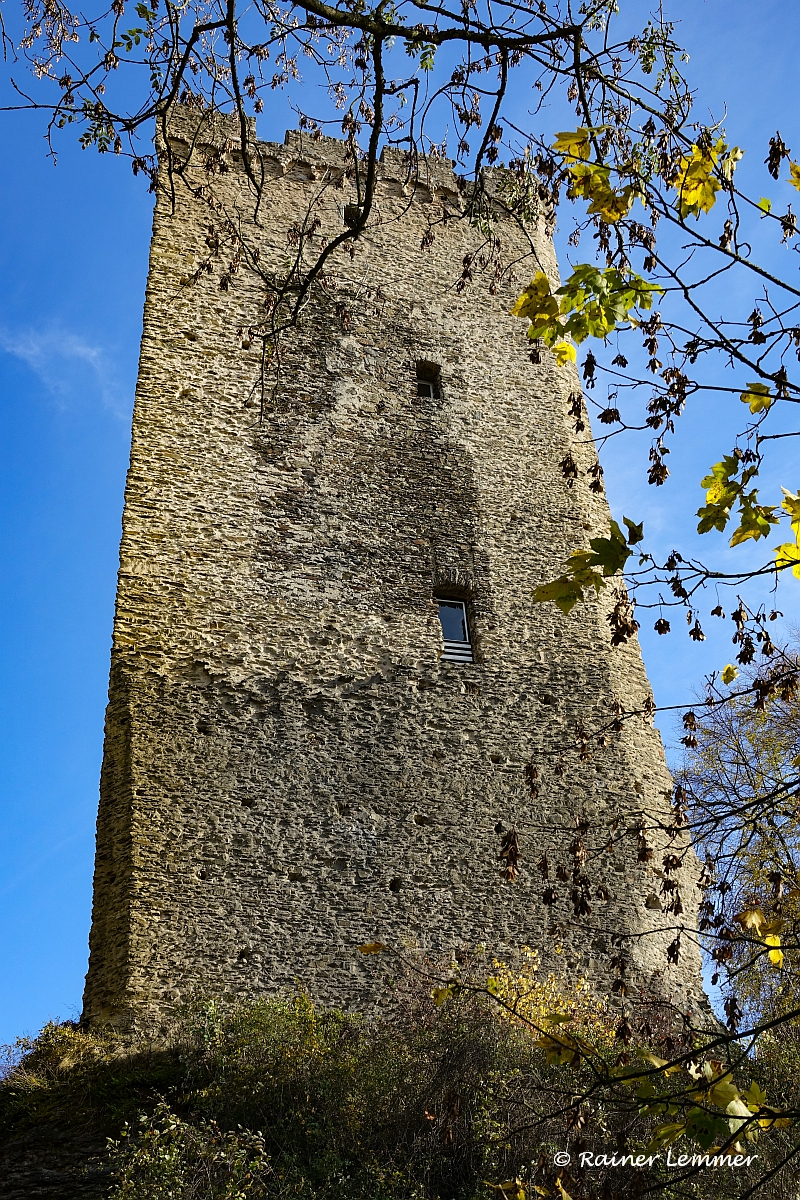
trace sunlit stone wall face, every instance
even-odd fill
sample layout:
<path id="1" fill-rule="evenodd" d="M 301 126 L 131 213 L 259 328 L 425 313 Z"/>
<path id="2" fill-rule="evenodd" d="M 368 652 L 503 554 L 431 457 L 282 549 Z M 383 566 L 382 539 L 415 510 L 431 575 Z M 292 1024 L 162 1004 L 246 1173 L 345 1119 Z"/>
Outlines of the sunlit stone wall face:
<path id="1" fill-rule="evenodd" d="M 100 810 L 86 1018 L 94 1022 L 156 1016 L 197 992 L 251 999 L 302 982 L 313 996 L 355 1008 L 380 993 L 383 960 L 360 955 L 359 945 L 379 940 L 406 952 L 438 955 L 483 944 L 495 955 L 524 945 L 540 949 L 545 966 L 611 987 L 614 956 L 627 955 L 629 980 L 682 998 L 696 983 L 697 962 L 685 938 L 679 965 L 667 968 L 665 950 L 679 921 L 647 907 L 668 840 L 651 833 L 652 864 L 637 861 L 636 827 L 668 812 L 671 785 L 658 732 L 640 716 L 605 737 L 615 703 L 640 708 L 650 691 L 636 640 L 612 650 L 607 619 L 614 590 L 567 615 L 531 599 L 536 585 L 556 575 L 566 554 L 609 528 L 606 500 L 589 489 L 597 451 L 567 413 L 578 376 L 545 351 L 532 363 L 524 323 L 508 315 L 514 298 L 536 269 L 557 270 L 549 231 L 496 217 L 505 272 L 498 280 L 481 235 L 469 222 L 449 163 L 428 162 L 410 182 L 401 154 L 384 155 L 374 213 L 353 251 L 338 251 L 298 324 L 279 344 L 280 371 L 268 370 L 263 398 L 257 389 L 261 343 L 238 332 L 261 318 L 266 287 L 244 257 L 224 289 L 235 247 L 224 235 L 223 216 L 242 222 L 265 270 L 283 270 L 295 252 L 290 229 L 315 205 L 320 240 L 343 230 L 343 206 L 356 200 L 341 142 L 289 134 L 284 145 L 258 144 L 266 181 L 257 227 L 233 124 L 201 128 L 187 178 L 204 185 L 203 148 L 227 141 L 227 173 L 213 175 L 203 200 L 180 183 L 157 198 L 123 529 Z M 436 597 L 466 600 L 474 662 L 446 661 Z M 515 824 L 523 858 L 515 883 L 500 878 L 502 832 Z M 434 395 L 418 395 L 417 362 L 440 368 Z M 586 861 L 574 882 L 576 818 L 585 819 Z M 174 126 L 173 151 L 185 157 L 192 132 L 189 117 Z M 682 875 L 683 905 L 692 910 L 694 866 Z M 472 282 L 456 290 L 466 255 L 472 255 Z M 578 478 L 566 479 L 561 464 L 571 453 Z M 548 851 L 549 880 L 536 865 Z"/>

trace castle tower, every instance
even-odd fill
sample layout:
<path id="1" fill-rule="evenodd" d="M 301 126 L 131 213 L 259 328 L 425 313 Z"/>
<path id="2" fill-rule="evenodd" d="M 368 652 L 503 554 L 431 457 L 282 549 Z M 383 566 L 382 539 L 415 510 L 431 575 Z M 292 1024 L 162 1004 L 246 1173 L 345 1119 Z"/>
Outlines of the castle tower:
<path id="1" fill-rule="evenodd" d="M 627 708 L 641 708 L 650 692 L 636 639 L 612 649 L 607 621 L 612 591 L 566 615 L 531 598 L 574 548 L 608 529 L 607 501 L 589 487 L 597 452 L 569 415 L 570 395 L 580 391 L 574 367 L 559 368 L 547 350 L 533 363 L 524 323 L 508 315 L 515 297 L 540 265 L 554 278 L 557 270 L 549 231 L 496 216 L 505 261 L 517 264 L 497 280 L 482 234 L 467 221 L 450 163 L 428 160 L 411 181 L 401 154 L 384 153 L 374 214 L 351 254 L 343 248 L 269 367 L 263 401 L 258 389 L 261 342 L 241 333 L 264 308 L 264 282 L 226 240 L 225 221 L 242 222 L 264 265 L 278 270 L 293 254 L 293 228 L 313 206 L 321 239 L 339 234 L 354 196 L 342 142 L 289 133 L 284 144 L 258 144 L 266 182 L 257 226 L 234 123 L 185 115 L 172 126 L 174 152 L 193 156 L 186 177 L 202 190 L 193 196 L 180 180 L 157 196 L 124 518 L 100 806 L 86 1019 L 98 1022 L 163 1011 L 195 991 L 253 998 L 302 981 L 314 996 L 353 1007 L 374 993 L 378 972 L 357 947 L 371 941 L 438 954 L 482 943 L 498 954 L 522 944 L 606 989 L 618 934 L 632 977 L 665 992 L 693 985 L 698 963 L 686 944 L 679 965 L 664 971 L 676 918 L 644 906 L 659 882 L 637 857 L 635 829 L 667 813 L 671 785 L 658 732 L 641 717 L 606 735 L 615 697 Z M 524 861 L 513 884 L 500 878 L 502 832 L 515 825 Z M 204 156 L 216 147 L 227 169 L 205 185 Z M 576 817 L 587 851 L 585 870 L 575 872 Z M 536 864 L 548 852 L 549 883 Z M 562 468 L 571 454 L 578 478 Z"/>

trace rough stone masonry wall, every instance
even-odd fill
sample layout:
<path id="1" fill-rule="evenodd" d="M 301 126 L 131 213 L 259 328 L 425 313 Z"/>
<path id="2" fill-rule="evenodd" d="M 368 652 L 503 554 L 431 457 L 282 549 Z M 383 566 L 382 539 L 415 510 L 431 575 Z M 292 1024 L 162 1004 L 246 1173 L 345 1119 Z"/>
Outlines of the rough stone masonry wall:
<path id="1" fill-rule="evenodd" d="M 576 724 L 593 731 L 607 724 L 613 699 L 638 708 L 650 691 L 636 640 L 612 650 L 607 622 L 610 594 L 564 616 L 552 605 L 533 605 L 533 588 L 556 574 L 565 555 L 608 526 L 607 502 L 588 488 L 594 445 L 572 433 L 567 396 L 579 388 L 575 368 L 531 363 L 524 323 L 508 315 L 514 297 L 540 263 L 556 278 L 553 246 L 544 225 L 527 236 L 509 219 L 497 223 L 506 256 L 522 259 L 492 295 L 477 262 L 475 283 L 459 294 L 453 284 L 481 236 L 459 214 L 461 197 L 449 164 L 430 161 L 410 184 L 401 155 L 385 154 L 374 216 L 351 256 L 342 251 L 296 332 L 281 342 L 282 369 L 262 408 L 254 393 L 260 342 L 244 349 L 238 331 L 263 313 L 263 284 L 243 266 L 221 291 L 222 256 L 194 287 L 181 285 L 207 254 L 211 209 L 177 184 L 174 213 L 167 188 L 157 198 L 124 518 L 100 810 L 86 1018 L 96 1023 L 161 1012 L 195 992 L 254 997 L 302 982 L 315 995 L 353 1008 L 375 995 L 382 965 L 356 949 L 373 940 L 438 954 L 482 943 L 498 954 L 526 944 L 541 950 L 545 964 L 610 987 L 614 935 L 625 934 L 630 977 L 683 1000 L 697 986 L 698 962 L 685 938 L 681 962 L 667 969 L 665 950 L 677 922 L 643 906 L 658 882 L 626 836 L 612 854 L 599 849 L 665 808 L 671 785 L 658 732 L 639 717 L 582 761 L 576 750 Z M 203 184 L 202 149 L 227 139 L 227 174 L 213 176 L 213 193 L 259 243 L 262 263 L 278 268 L 293 254 L 288 231 L 315 200 L 323 238 L 342 231 L 342 205 L 356 198 L 346 177 L 342 143 L 289 134 L 284 145 L 258 144 L 267 182 L 257 228 L 233 126 L 219 120 L 198 134 L 193 179 Z M 552 865 L 567 864 L 578 813 L 589 819 L 591 914 L 576 918 L 567 883 L 554 881 L 558 902 L 546 908 L 536 861 L 549 846 Z M 468 596 L 477 662 L 445 663 L 434 595 L 439 588 Z M 513 885 L 499 878 L 497 824 L 517 825 L 524 867 Z M 416 396 L 415 362 L 441 364 L 442 399 Z M 444 206 L 455 215 L 422 250 L 422 235 Z M 558 465 L 570 450 L 581 472 L 571 487 Z M 185 154 L 196 116 L 175 131 L 174 149 Z M 525 782 L 528 763 L 538 770 L 538 799 Z"/>

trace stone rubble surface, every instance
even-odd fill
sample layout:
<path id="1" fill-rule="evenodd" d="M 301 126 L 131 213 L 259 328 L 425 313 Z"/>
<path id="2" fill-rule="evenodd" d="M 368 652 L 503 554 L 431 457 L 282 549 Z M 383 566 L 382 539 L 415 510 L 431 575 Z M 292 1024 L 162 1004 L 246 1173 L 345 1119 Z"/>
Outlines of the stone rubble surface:
<path id="1" fill-rule="evenodd" d="M 652 866 L 636 860 L 636 838 L 618 836 L 667 813 L 671 784 L 658 731 L 642 716 L 583 761 L 575 727 L 608 727 L 613 700 L 638 709 L 650 693 L 637 641 L 612 649 L 607 618 L 614 589 L 563 616 L 553 605 L 534 605 L 533 588 L 554 577 L 575 547 L 609 530 L 605 496 L 591 493 L 588 473 L 597 453 L 587 434 L 576 435 L 568 415 L 569 395 L 580 390 L 575 367 L 559 368 L 547 350 L 532 364 L 525 323 L 508 315 L 516 295 L 540 266 L 557 280 L 557 267 L 546 219 L 530 230 L 498 216 L 496 231 L 512 269 L 491 290 L 491 263 L 482 272 L 481 235 L 467 220 L 451 165 L 431 159 L 410 179 L 403 155 L 385 151 L 374 210 L 352 256 L 340 250 L 296 329 L 281 339 L 279 369 L 259 394 L 261 340 L 239 334 L 263 315 L 264 281 L 246 262 L 219 287 L 232 251 L 223 248 L 194 286 L 184 282 L 208 256 L 209 228 L 221 213 L 242 223 L 261 251 L 260 269 L 280 271 L 293 255 L 291 227 L 315 206 L 321 239 L 341 233 L 343 205 L 356 201 L 341 142 L 288 133 L 285 144 L 257 143 L 266 183 L 256 226 L 236 125 L 191 114 L 170 130 L 175 153 L 193 144 L 188 176 L 199 186 L 203 147 L 225 146 L 227 170 L 207 185 L 222 207 L 213 210 L 177 181 L 157 194 L 121 551 L 98 831 L 91 957 L 83 1016 L 92 1023 L 157 1019 L 194 994 L 216 994 L 244 1000 L 290 988 L 354 1009 L 380 996 L 386 956 L 363 956 L 358 947 L 379 940 L 413 958 L 484 947 L 500 957 L 528 945 L 539 950 L 546 970 L 611 988 L 615 936 L 624 935 L 629 979 L 682 1000 L 699 989 L 699 959 L 686 940 L 678 966 L 666 966 L 677 921 L 645 906 L 665 844 L 655 834 Z M 476 660 L 472 665 L 443 661 L 435 595 L 467 599 Z M 576 816 L 587 818 L 592 914 L 577 919 L 566 882 L 554 882 L 556 864 L 569 866 Z M 517 826 L 523 868 L 513 885 L 500 878 L 500 827 Z M 416 395 L 416 362 L 438 363 L 440 398 Z M 545 847 L 558 900 L 551 908 L 536 863 Z M 474 255 L 474 282 L 459 293 L 455 286 L 466 254 Z M 696 865 L 684 870 L 684 905 L 694 904 Z M 431 221 L 452 213 L 426 250 L 420 247 Z M 579 469 L 571 485 L 559 467 L 570 451 Z M 526 767 L 539 772 L 534 796 Z M 595 884 L 607 887 L 607 901 L 594 896 Z"/>

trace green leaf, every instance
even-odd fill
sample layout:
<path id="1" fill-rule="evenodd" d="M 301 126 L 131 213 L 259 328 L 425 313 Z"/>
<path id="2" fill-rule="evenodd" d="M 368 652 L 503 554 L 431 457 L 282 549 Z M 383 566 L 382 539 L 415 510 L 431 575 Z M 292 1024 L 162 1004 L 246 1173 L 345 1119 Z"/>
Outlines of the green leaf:
<path id="1" fill-rule="evenodd" d="M 701 518 L 696 528 L 699 534 L 704 534 L 714 529 L 723 532 L 730 517 L 730 509 L 728 505 L 720 504 L 701 506 L 696 515 Z"/>
<path id="2" fill-rule="evenodd" d="M 425 42 L 417 36 L 411 36 L 405 42 L 405 49 L 407 54 L 413 58 L 420 56 L 420 68 L 427 71 L 433 70 L 435 56 L 437 47 L 433 44 Z"/>
<path id="3" fill-rule="evenodd" d="M 434 69 L 436 48 L 435 45 L 424 45 L 420 57 L 420 65 L 422 70 L 429 71 Z"/>
<path id="4" fill-rule="evenodd" d="M 747 494 L 741 494 L 739 499 L 740 507 L 740 524 L 731 537 L 730 543 L 732 547 L 751 539 L 756 540 L 769 535 L 772 525 L 777 525 L 780 519 L 776 514 L 775 506 L 768 505 L 760 505 L 756 503 L 757 492 L 754 490 Z"/>
<path id="5" fill-rule="evenodd" d="M 655 1128 L 651 1137 L 646 1153 L 650 1154 L 664 1149 L 682 1137 L 686 1131 L 686 1125 L 684 1121 L 672 1123 L 666 1123 Z"/>
<path id="6" fill-rule="evenodd" d="M 744 1100 L 756 1110 L 766 1103 L 767 1095 L 765 1090 L 755 1081 L 751 1081 L 749 1087 L 741 1093 Z"/>
<path id="7" fill-rule="evenodd" d="M 740 460 L 734 455 L 726 456 L 712 467 L 711 473 L 701 480 L 701 486 L 707 489 L 706 504 L 696 512 L 700 520 L 697 527 L 697 532 L 703 534 L 713 529 L 723 532 L 730 517 L 730 511 L 742 490 L 742 483 L 733 481 L 740 468 Z"/>
<path id="8" fill-rule="evenodd" d="M 610 523 L 610 538 L 592 538 L 589 543 L 590 549 L 579 549 L 574 551 L 565 564 L 566 572 L 550 583 L 537 586 L 532 597 L 536 603 L 553 602 L 565 613 L 569 613 L 575 605 L 584 598 L 584 588 L 593 588 L 597 594 L 605 587 L 605 578 L 616 574 L 623 569 L 632 552 L 617 522 L 612 519 Z M 642 527 L 626 522 L 636 532 Z"/>
<path id="9" fill-rule="evenodd" d="M 772 208 L 771 202 L 767 197 L 762 197 L 759 201 L 757 206 L 766 214 L 770 213 Z"/>
<path id="10" fill-rule="evenodd" d="M 740 461 L 735 455 L 725 456 L 721 461 L 713 466 L 711 470 L 711 474 L 701 480 L 701 486 L 705 488 L 711 488 L 715 483 L 722 482 L 727 482 L 738 473 L 740 466 Z"/>
<path id="11" fill-rule="evenodd" d="M 728 1135 L 728 1122 L 722 1119 L 714 1114 L 699 1108 L 691 1108 L 687 1114 L 685 1132 L 696 1141 L 704 1151 L 717 1142 L 725 1140 Z"/>
<path id="12" fill-rule="evenodd" d="M 604 576 L 614 575 L 622 569 L 632 552 L 628 547 L 626 540 L 618 524 L 612 518 L 611 523 L 611 537 L 590 539 L 590 546 L 594 553 L 586 560 L 589 567 L 601 566 Z"/>
<path id="13" fill-rule="evenodd" d="M 565 335 L 570 335 L 577 346 L 590 337 L 605 340 L 620 323 L 634 320 L 631 314 L 634 309 L 650 310 L 654 297 L 664 290 L 633 273 L 623 274 L 615 268 L 602 270 L 590 264 L 580 264 L 566 281 L 555 293 L 551 292 L 549 279 L 544 272 L 539 271 L 511 309 L 512 314 L 529 320 L 528 338 L 541 340 L 563 360 L 573 357 L 572 351 L 566 349 Z"/>
<path id="14" fill-rule="evenodd" d="M 534 603 L 543 603 L 551 601 L 564 613 L 568 614 L 577 603 L 583 599 L 583 589 L 572 576 L 563 575 L 550 583 L 538 586 L 533 593 Z M 602 579 L 599 575 L 600 587 L 604 586 Z"/>
<path id="15" fill-rule="evenodd" d="M 716 1081 L 708 1091 L 708 1096 L 711 1102 L 719 1107 L 724 1108 L 739 1097 L 739 1089 L 731 1078 L 729 1074 Z"/>
<path id="16" fill-rule="evenodd" d="M 644 538 L 643 527 L 643 523 L 636 524 L 628 518 L 623 516 L 623 522 L 628 530 L 627 540 L 629 545 L 633 546 L 641 542 Z"/>
<path id="17" fill-rule="evenodd" d="M 126 52 L 131 52 L 134 43 L 139 46 L 143 32 L 144 34 L 144 29 L 136 27 L 123 32 L 120 35 L 124 43 Z M 115 43 L 116 46 L 122 43 Z"/>

